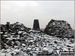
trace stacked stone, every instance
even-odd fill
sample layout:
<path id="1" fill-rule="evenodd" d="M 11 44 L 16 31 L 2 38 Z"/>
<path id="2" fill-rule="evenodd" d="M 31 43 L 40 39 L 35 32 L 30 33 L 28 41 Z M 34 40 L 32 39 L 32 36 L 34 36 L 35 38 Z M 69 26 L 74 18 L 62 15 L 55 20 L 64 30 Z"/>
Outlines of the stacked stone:
<path id="1" fill-rule="evenodd" d="M 1 24 L 1 32 L 0 30 L 1 36 L 1 48 L 5 48 L 5 43 L 6 45 L 8 41 L 9 44 L 7 45 L 11 45 L 12 40 L 11 42 L 7 39 L 10 38 L 11 40 L 11 37 L 14 37 L 14 39 L 17 38 L 20 40 L 21 40 L 21 39 L 24 35 L 25 34 L 31 29 L 26 27 L 21 23 L 17 22 L 13 24 L 10 24 L 10 22 L 7 22 L 5 25 Z M 16 39 L 16 40 L 17 40 L 18 39 Z"/>
<path id="2" fill-rule="evenodd" d="M 48 24 L 46 27 L 44 32 L 50 35 L 59 37 L 66 38 L 64 37 L 69 38 L 73 38 L 74 36 L 73 30 L 72 29 L 70 25 L 70 24 L 63 20 L 54 20 L 52 19 Z"/>
<path id="3" fill-rule="evenodd" d="M 40 30 L 39 21 L 38 19 L 35 19 L 33 25 L 33 30 Z"/>
<path id="4" fill-rule="evenodd" d="M 23 55 L 28 56 L 33 56 L 31 55 L 36 56 L 38 54 L 44 54 L 43 56 L 47 56 L 45 54 L 50 54 L 49 56 L 56 53 L 57 54 L 59 54 L 58 50 L 59 51 L 66 51 L 72 50 L 73 52 L 74 46 L 75 42 L 74 44 L 74 38 L 73 40 L 71 39 L 64 38 L 64 39 L 56 37 L 53 37 L 56 36 L 60 36 L 61 33 L 62 34 L 64 35 L 61 35 L 61 37 L 66 36 L 65 33 L 66 35 L 65 31 L 69 32 L 68 36 L 70 33 L 71 30 L 72 32 L 72 29 L 69 24 L 65 21 L 51 20 L 47 26 L 47 29 L 45 29 L 45 32 L 47 30 L 47 32 L 43 33 L 44 32 L 37 32 L 38 28 L 40 31 L 39 27 L 34 27 L 34 29 L 32 30 L 28 30 L 30 29 L 24 26 L 25 25 L 18 23 L 20 22 L 17 22 L 13 24 L 7 23 L 9 24 L 3 25 L 1 26 L 1 30 L 2 28 L 1 32 L 5 32 L 1 35 L 1 43 L 2 49 L 6 49 L 4 50 L 8 51 L 8 49 L 13 51 L 10 53 L 15 55 L 13 56 L 15 56 L 19 55 L 20 56 L 25 56 Z M 29 31 L 32 31 L 30 33 L 26 33 Z M 50 33 L 50 35 L 46 35 L 49 34 Z M 35 34 L 34 32 L 35 29 Z M 52 35 L 53 35 L 53 36 L 49 36 Z M 72 36 L 71 34 L 70 36 Z M 7 27 L 9 28 L 6 28 Z M 48 34 L 45 34 L 46 33 Z M 69 47 L 69 50 L 68 49 Z M 20 55 L 19 54 L 20 52 Z"/>

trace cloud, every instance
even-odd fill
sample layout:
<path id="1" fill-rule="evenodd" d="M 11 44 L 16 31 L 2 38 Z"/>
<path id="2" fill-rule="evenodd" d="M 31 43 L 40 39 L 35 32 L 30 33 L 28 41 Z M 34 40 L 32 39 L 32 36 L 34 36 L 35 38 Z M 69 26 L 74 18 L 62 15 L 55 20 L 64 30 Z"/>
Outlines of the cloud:
<path id="1" fill-rule="evenodd" d="M 45 27 L 51 19 L 56 19 L 57 21 L 57 19 L 61 20 L 65 20 L 69 22 L 74 30 L 74 1 L 1 1 L 1 23 L 6 23 L 8 21 L 12 23 L 16 22 L 17 21 L 21 22 L 27 26 L 28 27 L 32 27 L 33 23 L 33 20 L 37 18 L 37 20 L 38 18 L 40 22 L 40 26 L 41 28 L 45 28 Z"/>

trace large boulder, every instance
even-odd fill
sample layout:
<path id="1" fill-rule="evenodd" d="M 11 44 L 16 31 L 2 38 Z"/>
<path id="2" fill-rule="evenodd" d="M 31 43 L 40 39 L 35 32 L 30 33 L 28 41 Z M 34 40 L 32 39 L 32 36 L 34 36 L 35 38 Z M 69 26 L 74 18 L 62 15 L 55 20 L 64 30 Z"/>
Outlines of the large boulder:
<path id="1" fill-rule="evenodd" d="M 63 20 L 54 20 L 52 19 L 48 24 L 45 29 L 44 32 L 50 35 L 59 37 L 63 38 L 67 37 L 65 38 L 73 38 L 74 37 L 74 33 L 70 25 L 70 24 Z"/>

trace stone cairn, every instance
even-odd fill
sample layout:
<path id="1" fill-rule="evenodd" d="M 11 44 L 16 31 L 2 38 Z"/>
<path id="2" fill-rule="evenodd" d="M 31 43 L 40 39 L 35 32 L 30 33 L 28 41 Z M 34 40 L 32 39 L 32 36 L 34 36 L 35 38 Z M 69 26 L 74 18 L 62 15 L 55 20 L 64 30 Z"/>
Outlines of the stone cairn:
<path id="1" fill-rule="evenodd" d="M 74 38 L 74 33 L 70 25 L 70 24 L 63 20 L 54 20 L 52 19 L 48 24 L 45 29 L 44 32 L 50 35 L 58 37 L 65 38 L 65 37 L 68 38 Z"/>
<path id="2" fill-rule="evenodd" d="M 40 30 L 39 22 L 38 19 L 35 19 L 33 25 L 33 30 Z"/>

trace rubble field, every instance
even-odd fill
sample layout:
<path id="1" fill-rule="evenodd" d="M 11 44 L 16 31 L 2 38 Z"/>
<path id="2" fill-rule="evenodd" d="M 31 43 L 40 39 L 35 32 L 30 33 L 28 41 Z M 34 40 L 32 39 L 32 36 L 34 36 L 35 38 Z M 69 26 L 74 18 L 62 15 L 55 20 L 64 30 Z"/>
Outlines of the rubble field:
<path id="1" fill-rule="evenodd" d="M 13 24 L 9 24 L 9 22 L 5 25 L 1 24 L 1 33 L 0 31 L 1 37 L 1 44 L 0 42 L 1 45 L 0 56 L 37 56 L 39 54 L 51 54 L 49 55 L 55 54 L 59 54 L 61 50 L 62 51 L 74 51 L 75 49 L 75 44 L 74 40 L 75 40 L 74 38 L 64 38 L 55 36 L 49 35 L 41 31 L 32 30 L 32 29 L 26 27 L 21 23 L 17 22 Z"/>

